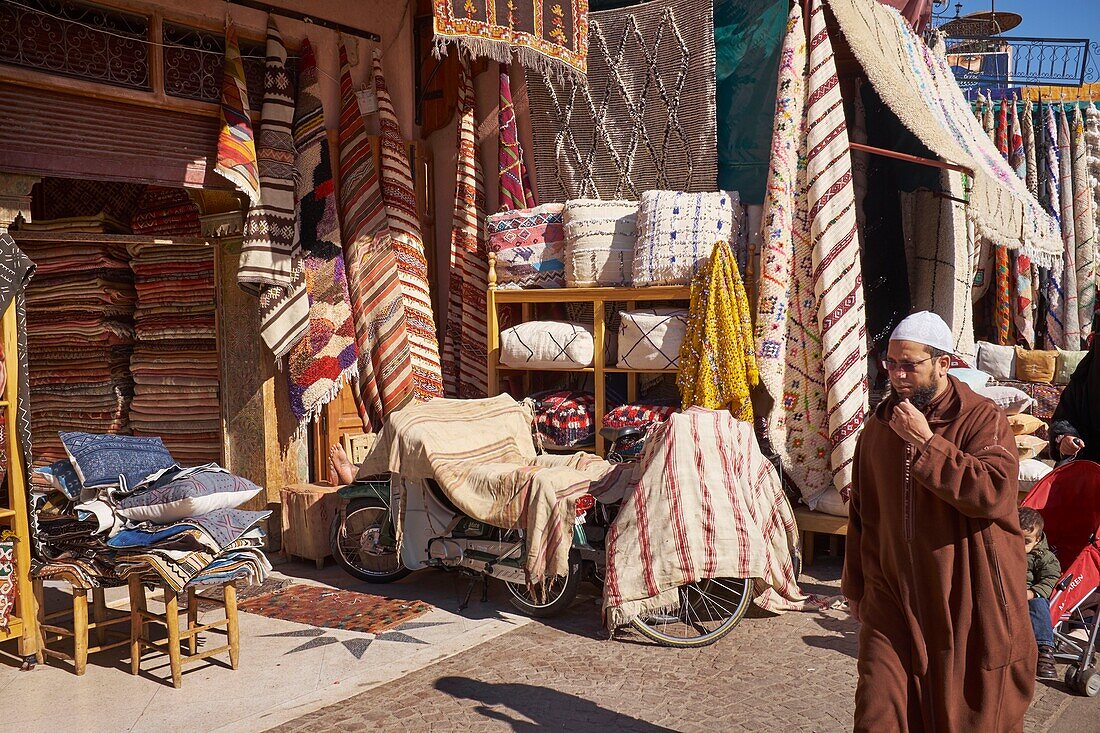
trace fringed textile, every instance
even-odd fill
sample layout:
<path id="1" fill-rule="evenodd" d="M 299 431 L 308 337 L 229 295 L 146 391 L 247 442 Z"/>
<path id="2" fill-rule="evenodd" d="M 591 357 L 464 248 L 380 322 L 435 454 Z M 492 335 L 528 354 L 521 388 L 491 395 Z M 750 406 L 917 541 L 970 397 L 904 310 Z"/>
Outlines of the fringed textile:
<path id="1" fill-rule="evenodd" d="M 260 298 L 260 336 L 279 362 L 305 333 L 308 324 L 309 302 L 305 286 L 305 267 L 295 223 L 295 187 L 294 182 L 296 153 L 292 131 L 295 104 L 293 83 L 286 69 L 287 53 L 274 18 L 269 16 L 267 34 L 265 84 L 257 151 L 261 202 L 249 209 L 245 222 L 240 262 L 237 277 L 239 286 Z"/>
<path id="2" fill-rule="evenodd" d="M 223 75 L 221 101 L 221 130 L 219 135 L 215 170 L 247 195 L 252 205 L 257 205 L 260 200 L 260 190 L 257 155 L 249 105 L 246 79 L 239 49 L 236 27 L 228 23 L 225 35 L 226 48 Z"/>
<path id="3" fill-rule="evenodd" d="M 1096 236 L 1096 216 L 1093 187 L 1089 178 L 1087 149 L 1084 120 L 1080 108 L 1076 106 L 1072 126 L 1072 179 L 1075 251 L 1076 282 L 1078 293 L 1078 319 L 1080 343 L 1081 347 L 1090 332 L 1097 298 L 1097 262 L 1098 252 Z M 1077 350 L 1079 343 L 1070 340 L 1066 347 L 1071 350 Z"/>
<path id="4" fill-rule="evenodd" d="M 1081 339 L 1081 326 L 1079 317 L 1076 255 L 1077 241 L 1075 230 L 1075 217 L 1072 145 L 1072 140 L 1067 113 L 1063 106 L 1058 117 L 1058 130 L 1057 134 L 1060 202 L 1060 220 L 1064 246 L 1064 255 L 1062 317 L 1065 341 L 1061 348 L 1076 349 Z"/>
<path id="5" fill-rule="evenodd" d="M 292 349 L 288 357 L 288 370 L 291 409 L 300 427 L 337 396 L 347 380 L 355 378 L 358 372 L 355 333 L 342 249 L 333 176 L 320 97 L 316 61 L 308 39 L 303 39 L 300 51 L 299 89 L 294 122 L 294 142 L 297 149 L 297 198 L 296 215 L 301 244 L 305 255 L 306 285 L 310 306 L 307 333 Z"/>
<path id="6" fill-rule="evenodd" d="M 1044 348 L 1049 349 L 1065 347 L 1065 334 L 1063 316 L 1063 260 L 1058 260 L 1047 272 L 1045 288 Z M 1044 163 L 1042 182 L 1044 197 L 1043 203 L 1048 212 L 1058 221 L 1061 210 L 1059 191 L 1059 167 L 1056 125 L 1052 106 L 1047 105 L 1044 115 L 1043 159 Z"/>
<path id="7" fill-rule="evenodd" d="M 380 158 L 382 191 L 390 226 L 404 300 L 408 335 L 412 357 L 415 395 L 417 400 L 424 401 L 443 396 L 443 385 L 438 338 L 428 279 L 428 269 L 410 161 L 397 117 L 384 79 L 380 51 L 376 50 L 373 56 L 373 67 L 381 140 Z"/>
<path id="8" fill-rule="evenodd" d="M 684 409 L 697 406 L 710 410 L 730 410 L 737 419 L 751 423 L 754 417 L 749 391 L 759 383 L 759 373 L 756 362 L 750 311 L 744 285 L 729 243 L 721 240 L 714 245 L 709 259 L 696 275 L 691 285 L 691 299 L 687 331 L 680 348 L 677 381 Z"/>
<path id="9" fill-rule="evenodd" d="M 498 211 L 532 208 L 536 205 L 522 148 L 519 139 L 508 72 L 503 70 L 500 74 L 499 127 L 499 184 Z"/>
<path id="10" fill-rule="evenodd" d="M 358 357 L 359 406 L 365 427 L 379 429 L 385 416 L 409 401 L 413 395 L 413 375 L 403 299 L 379 177 L 354 89 L 346 50 L 342 39 L 339 44 L 341 103 L 339 131 L 340 210 Z"/>

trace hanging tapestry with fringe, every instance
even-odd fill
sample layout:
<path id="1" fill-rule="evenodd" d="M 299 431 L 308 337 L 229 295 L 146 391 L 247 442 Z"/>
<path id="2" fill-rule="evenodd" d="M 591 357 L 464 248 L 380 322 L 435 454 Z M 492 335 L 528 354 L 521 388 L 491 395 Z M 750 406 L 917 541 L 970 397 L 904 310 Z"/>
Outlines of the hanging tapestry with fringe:
<path id="1" fill-rule="evenodd" d="M 224 64 L 221 103 L 221 130 L 219 135 L 215 170 L 248 196 L 251 205 L 256 205 L 260 199 L 259 179 L 256 148 L 251 119 L 245 75 L 238 44 L 236 28 L 230 23 L 226 30 L 226 51 Z"/>
<path id="2" fill-rule="evenodd" d="M 433 25 L 435 36 L 435 52 L 438 57 L 444 54 L 448 44 L 454 44 L 474 58 L 485 57 L 508 64 L 514 56 L 524 66 L 544 75 L 560 78 L 567 75 L 578 77 L 582 82 L 587 69 L 588 29 L 588 0 L 433 0 Z"/>
<path id="3" fill-rule="evenodd" d="M 306 289 L 309 297 L 309 321 L 305 335 L 295 345 L 287 358 L 291 408 L 300 427 L 336 396 L 347 380 L 357 377 L 357 354 L 351 306 L 342 250 L 333 175 L 324 123 L 315 57 L 308 39 L 303 39 L 300 51 L 299 91 L 294 123 L 294 142 L 297 149 L 297 217 L 301 243 L 305 256 Z"/>

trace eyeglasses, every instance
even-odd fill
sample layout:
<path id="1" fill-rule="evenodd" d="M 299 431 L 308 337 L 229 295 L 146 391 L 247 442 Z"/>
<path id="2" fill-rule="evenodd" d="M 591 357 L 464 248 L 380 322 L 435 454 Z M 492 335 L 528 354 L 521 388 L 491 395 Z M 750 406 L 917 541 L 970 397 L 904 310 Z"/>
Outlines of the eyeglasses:
<path id="1" fill-rule="evenodd" d="M 918 365 L 931 360 L 936 357 L 929 357 L 916 362 L 903 361 L 899 362 L 889 359 L 884 359 L 879 362 L 880 366 L 887 372 L 902 371 L 908 373 L 913 373 Z"/>

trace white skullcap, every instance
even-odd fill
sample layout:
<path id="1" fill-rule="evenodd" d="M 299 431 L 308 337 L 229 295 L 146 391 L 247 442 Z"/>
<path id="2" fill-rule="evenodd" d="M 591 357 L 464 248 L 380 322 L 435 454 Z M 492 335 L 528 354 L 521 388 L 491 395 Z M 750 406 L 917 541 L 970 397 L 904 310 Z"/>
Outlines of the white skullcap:
<path id="1" fill-rule="evenodd" d="M 908 316 L 895 328 L 890 337 L 890 341 L 908 341 L 923 344 L 934 348 L 949 354 L 954 354 L 953 336 L 950 329 L 940 316 L 928 311 L 921 311 Z"/>

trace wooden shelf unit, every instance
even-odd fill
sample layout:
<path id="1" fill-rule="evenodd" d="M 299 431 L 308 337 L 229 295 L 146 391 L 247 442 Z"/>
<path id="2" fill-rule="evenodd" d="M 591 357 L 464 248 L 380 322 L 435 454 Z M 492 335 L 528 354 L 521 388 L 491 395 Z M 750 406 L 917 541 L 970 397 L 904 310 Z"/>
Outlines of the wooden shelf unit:
<path id="1" fill-rule="evenodd" d="M 490 253 L 487 298 L 487 342 L 489 396 L 500 394 L 500 374 L 510 372 L 524 372 L 524 395 L 512 395 L 519 398 L 531 393 L 531 372 L 594 374 L 595 396 L 596 453 L 602 456 L 606 450 L 605 441 L 599 433 L 607 409 L 606 374 L 627 374 L 627 400 L 632 403 L 638 400 L 638 375 L 643 374 L 676 374 L 676 369 L 644 370 L 605 365 L 605 346 L 607 342 L 605 302 L 624 302 L 627 310 L 634 310 L 639 303 L 654 303 L 672 301 L 690 301 L 690 286 L 612 287 L 559 288 L 555 289 L 504 289 L 497 287 L 494 253 Z M 594 360 L 592 367 L 578 368 L 544 369 L 504 366 L 500 364 L 500 329 L 499 306 L 519 303 L 521 307 L 520 323 L 535 319 L 535 305 L 545 303 L 591 303 L 593 307 Z"/>
<path id="2" fill-rule="evenodd" d="M 17 412 L 19 381 L 19 353 L 16 308 L 16 299 L 14 296 L 2 318 L 2 332 L 5 358 L 6 382 L 3 391 L 4 422 L 6 433 L 6 505 L 0 505 L 0 533 L 8 529 L 15 534 L 13 575 L 17 596 L 6 630 L 0 630 L 0 642 L 19 639 L 18 654 L 26 660 L 34 658 L 38 650 L 37 609 L 30 577 L 31 545 L 28 510 L 28 495 Z"/>

